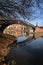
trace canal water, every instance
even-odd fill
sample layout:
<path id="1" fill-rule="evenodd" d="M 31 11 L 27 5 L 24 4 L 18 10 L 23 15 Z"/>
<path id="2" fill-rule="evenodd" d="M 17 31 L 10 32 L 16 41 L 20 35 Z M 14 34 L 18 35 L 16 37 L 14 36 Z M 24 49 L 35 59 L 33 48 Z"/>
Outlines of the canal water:
<path id="1" fill-rule="evenodd" d="M 15 48 L 20 47 L 22 47 L 26 45 L 34 39 L 33 36 L 33 34 L 29 34 L 29 35 L 22 36 L 17 38 L 16 41 L 15 41 L 10 45 L 8 45 L 8 47 L 13 48 L 17 47 Z"/>
<path id="2" fill-rule="evenodd" d="M 13 42 L 14 43 L 8 46 L 8 47 L 10 47 L 9 53 L 8 53 L 6 60 L 9 63 L 9 65 L 14 65 L 15 64 L 15 65 L 38 65 L 41 64 L 42 62 L 41 62 L 43 58 L 43 37 L 42 36 L 37 38 L 37 36 L 33 35 L 30 34 L 30 35 L 27 35 L 27 36 L 22 36 L 22 37 L 17 38 L 17 40 Z M 14 63 L 12 64 L 12 62 Z M 37 61 L 39 61 L 37 62 Z M 41 58 L 42 58 L 42 59 Z M 40 62 L 39 62 L 40 61 Z M 37 63 L 38 63 L 38 64 Z"/>

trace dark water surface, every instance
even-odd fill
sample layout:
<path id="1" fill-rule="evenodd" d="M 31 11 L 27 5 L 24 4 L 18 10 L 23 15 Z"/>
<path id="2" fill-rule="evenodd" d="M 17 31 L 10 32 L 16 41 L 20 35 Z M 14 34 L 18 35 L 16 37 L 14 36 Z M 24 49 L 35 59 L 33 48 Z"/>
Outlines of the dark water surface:
<path id="1" fill-rule="evenodd" d="M 43 65 L 43 37 L 37 38 L 37 39 L 31 36 L 25 37 L 24 35 L 23 37 L 19 37 L 17 40 L 17 42 L 13 42 L 13 44 L 9 46 L 10 48 L 9 52 L 6 58 L 6 60 L 9 64 L 10 65 L 15 65 L 13 64 L 18 65 L 40 65 L 38 64 Z"/>

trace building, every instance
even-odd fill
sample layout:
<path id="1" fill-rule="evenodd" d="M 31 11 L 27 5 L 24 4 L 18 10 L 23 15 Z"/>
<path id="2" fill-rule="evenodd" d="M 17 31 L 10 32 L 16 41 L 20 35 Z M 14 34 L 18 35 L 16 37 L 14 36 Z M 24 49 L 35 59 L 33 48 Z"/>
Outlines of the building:
<path id="1" fill-rule="evenodd" d="M 40 26 L 36 26 L 35 29 L 35 33 L 38 33 L 34 35 L 36 37 L 34 38 L 38 38 L 42 36 L 43 36 L 43 26 L 39 27 Z"/>

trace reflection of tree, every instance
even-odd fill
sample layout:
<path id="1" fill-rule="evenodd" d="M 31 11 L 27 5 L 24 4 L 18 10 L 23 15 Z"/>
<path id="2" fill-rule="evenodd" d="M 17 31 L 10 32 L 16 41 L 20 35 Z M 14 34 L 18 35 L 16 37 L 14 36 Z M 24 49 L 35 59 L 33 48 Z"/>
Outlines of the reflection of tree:
<path id="1" fill-rule="evenodd" d="M 3 18 L 8 20 L 9 19 L 20 18 L 20 16 L 24 18 L 25 20 L 25 18 L 29 19 L 32 18 L 32 19 L 36 17 L 37 19 L 37 16 L 32 15 L 35 14 L 37 9 L 41 10 L 40 9 L 42 10 L 42 6 L 41 5 L 43 1 L 41 0 L 3 0 L 5 1 L 1 0 L 0 1 L 0 15 L 4 17 Z"/>

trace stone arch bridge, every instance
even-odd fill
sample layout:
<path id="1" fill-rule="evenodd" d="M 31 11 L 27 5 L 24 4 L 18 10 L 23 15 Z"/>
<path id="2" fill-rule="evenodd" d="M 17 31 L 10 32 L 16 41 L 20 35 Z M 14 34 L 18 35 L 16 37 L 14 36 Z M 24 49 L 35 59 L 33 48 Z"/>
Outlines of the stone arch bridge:
<path id="1" fill-rule="evenodd" d="M 29 31 L 30 29 L 30 33 L 33 29 L 33 32 L 35 28 L 34 27 L 32 24 L 27 24 L 24 22 L 20 20 L 0 20 L 0 32 L 4 32 L 2 31 L 8 26 L 12 24 L 18 24 L 26 26 Z"/>

